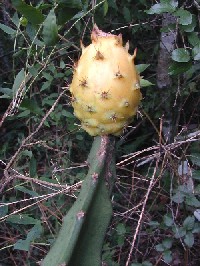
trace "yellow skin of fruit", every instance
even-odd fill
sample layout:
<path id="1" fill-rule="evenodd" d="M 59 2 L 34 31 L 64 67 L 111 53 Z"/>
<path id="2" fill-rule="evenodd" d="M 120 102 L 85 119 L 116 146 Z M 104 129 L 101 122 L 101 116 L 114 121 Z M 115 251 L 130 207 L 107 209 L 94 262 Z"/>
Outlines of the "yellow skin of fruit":
<path id="1" fill-rule="evenodd" d="M 123 47 L 121 34 L 118 36 L 105 33 L 98 29 L 95 25 L 91 35 L 92 43 L 86 47 L 82 47 L 82 54 L 74 71 L 73 79 L 70 88 L 72 96 L 72 104 L 75 116 L 81 121 L 82 128 L 88 132 L 91 136 L 112 134 L 117 136 L 122 134 L 124 128 L 131 122 L 137 110 L 137 107 L 141 99 L 139 79 L 134 63 L 135 55 L 131 56 L 128 52 L 128 47 Z"/>

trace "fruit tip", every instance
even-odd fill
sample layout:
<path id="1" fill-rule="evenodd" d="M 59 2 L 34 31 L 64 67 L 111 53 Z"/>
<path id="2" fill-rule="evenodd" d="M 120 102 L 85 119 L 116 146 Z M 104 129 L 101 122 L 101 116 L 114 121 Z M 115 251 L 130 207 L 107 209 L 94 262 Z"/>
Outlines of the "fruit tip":
<path id="1" fill-rule="evenodd" d="M 129 42 L 130 41 L 127 41 L 124 48 L 126 48 L 124 49 L 128 52 L 130 47 Z"/>
<path id="2" fill-rule="evenodd" d="M 99 31 L 99 29 L 96 23 L 93 25 L 93 31 Z"/>
<path id="3" fill-rule="evenodd" d="M 110 34 L 112 33 L 107 33 L 99 29 L 97 25 L 95 24 L 94 24 L 91 35 L 91 39 L 93 42 L 97 42 L 98 41 L 98 37 L 103 37 L 114 36 L 116 35 Z M 119 39 L 119 40 L 123 38 L 119 35 L 117 36 L 115 36 Z M 119 41 L 118 41 L 119 43 L 121 42 Z"/>
<path id="4" fill-rule="evenodd" d="M 100 32 L 100 31 L 96 23 L 95 23 L 92 30 L 91 36 L 91 40 L 95 42 L 97 42 L 98 36 Z"/>
<path id="5" fill-rule="evenodd" d="M 80 44 L 82 52 L 85 48 L 85 45 L 84 47 L 82 40 L 80 40 Z"/>
<path id="6" fill-rule="evenodd" d="M 133 62 L 136 57 L 137 52 L 137 48 L 135 48 L 134 51 L 133 55 L 130 56 L 132 57 L 130 57 Z"/>
<path id="7" fill-rule="evenodd" d="M 138 48 L 136 47 L 134 51 L 134 52 L 133 56 L 135 60 L 136 57 Z"/>
<path id="8" fill-rule="evenodd" d="M 117 42 L 115 43 L 118 45 L 122 45 L 122 41 L 123 43 L 122 38 L 122 34 L 120 33 L 119 35 L 115 36 Z"/>

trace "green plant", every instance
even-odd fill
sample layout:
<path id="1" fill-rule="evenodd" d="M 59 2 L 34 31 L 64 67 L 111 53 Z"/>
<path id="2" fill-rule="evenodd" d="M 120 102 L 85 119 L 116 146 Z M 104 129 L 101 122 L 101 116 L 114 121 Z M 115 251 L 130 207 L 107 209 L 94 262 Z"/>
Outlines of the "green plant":
<path id="1" fill-rule="evenodd" d="M 0 20 L 0 102 L 0 137 L 1 141 L 0 154 L 1 197 L 0 214 L 0 257 L 1 263 L 16 265 L 28 265 L 35 266 L 47 254 L 61 227 L 63 218 L 78 197 L 81 185 L 87 174 L 87 155 L 91 146 L 92 138 L 86 134 L 73 114 L 69 89 L 74 64 L 80 56 L 79 40 L 89 45 L 89 38 L 94 22 L 104 31 L 114 34 L 122 33 L 124 42 L 130 41 L 130 54 L 137 48 L 137 55 L 135 62 L 142 78 L 141 83 L 143 99 L 134 121 L 117 140 L 117 175 L 112 194 L 113 215 L 106 234 L 102 252 L 103 261 L 109 265 L 167 265 L 166 261 L 171 259 L 170 265 L 198 265 L 200 259 L 198 251 L 199 245 L 199 140 L 199 1 L 149 1 L 143 0 L 71 1 L 24 1 L 14 0 L 11 5 L 5 0 L 1 3 Z M 191 228 L 184 226 L 191 221 Z M 167 243 L 172 243 L 171 248 Z"/>
<path id="2" fill-rule="evenodd" d="M 56 240 L 52 248 L 47 255 L 41 265 L 56 266 L 62 264 L 82 266 L 97 265 L 101 265 L 101 251 L 104 238 L 112 213 L 112 206 L 108 195 L 111 193 L 114 181 L 115 175 L 114 146 L 114 139 L 107 136 L 104 136 L 95 138 L 88 160 L 89 170 L 88 174 L 85 178 L 79 195 L 76 201 L 64 218 L 62 227 Z"/>

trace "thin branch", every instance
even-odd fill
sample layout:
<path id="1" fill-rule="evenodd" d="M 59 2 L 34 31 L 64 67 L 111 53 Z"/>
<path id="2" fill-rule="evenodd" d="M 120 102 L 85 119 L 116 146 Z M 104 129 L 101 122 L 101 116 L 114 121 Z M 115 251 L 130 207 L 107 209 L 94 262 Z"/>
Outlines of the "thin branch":
<path id="1" fill-rule="evenodd" d="M 57 104 L 65 92 L 66 91 L 62 91 L 59 96 L 54 103 L 50 109 L 43 118 L 38 126 L 35 130 L 34 132 L 33 132 L 26 138 L 22 141 L 21 145 L 12 157 L 8 164 L 7 165 L 4 171 L 4 174 L 6 178 L 7 179 L 2 182 L 5 183 L 1 186 L 0 191 L 1 193 L 4 188 L 4 187 L 14 178 L 10 176 L 8 172 L 9 169 L 15 161 L 17 157 L 21 150 L 25 147 L 27 142 L 39 131 L 48 117 L 54 109 Z"/>
<path id="2" fill-rule="evenodd" d="M 133 239 L 131 246 L 131 248 L 129 252 L 128 258 L 126 262 L 126 266 L 128 266 L 129 265 L 135 244 L 136 239 L 138 235 L 139 231 L 142 221 L 143 218 L 146 205 L 149 195 L 154 185 L 154 183 L 157 167 L 155 167 L 154 170 L 153 176 L 152 176 L 149 187 L 145 196 L 144 201 L 141 212 L 139 218 L 135 233 Z"/>
<path id="3" fill-rule="evenodd" d="M 0 218 L 0 222 L 5 220 L 6 219 L 10 216 L 14 214 L 20 213 L 20 212 L 37 204 L 38 204 L 38 203 L 53 197 L 54 196 L 58 195 L 64 192 L 68 192 L 68 188 L 64 188 L 66 189 L 62 189 L 54 193 L 52 193 L 45 195 L 40 196 L 28 199 L 26 199 L 27 202 L 27 200 L 31 200 L 32 199 L 36 200 L 35 202 L 26 206 L 16 210 L 9 214 L 5 216 Z M 11 203 L 5 203 L 0 205 L 2 208 L 2 206 L 6 206 L 9 205 L 14 204 L 13 202 Z M 71 188 L 69 189 L 72 189 L 72 187 L 77 187 L 77 185 L 79 185 L 80 181 L 79 183 L 69 187 Z M 37 199 L 39 198 L 42 197 L 42 199 L 38 200 Z M 24 199 L 19 201 L 25 201 Z"/>

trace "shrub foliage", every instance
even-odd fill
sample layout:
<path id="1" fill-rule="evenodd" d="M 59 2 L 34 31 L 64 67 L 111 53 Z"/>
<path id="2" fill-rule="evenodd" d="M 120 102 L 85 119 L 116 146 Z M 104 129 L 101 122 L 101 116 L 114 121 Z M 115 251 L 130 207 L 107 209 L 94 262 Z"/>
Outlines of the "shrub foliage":
<path id="1" fill-rule="evenodd" d="M 112 197 L 114 211 L 112 220 L 107 233 L 102 254 L 105 265 L 147 266 L 154 265 L 197 265 L 199 261 L 200 203 L 199 195 L 200 187 L 200 169 L 199 114 L 200 56 L 199 15 L 200 1 L 164 0 L 157 1 L 135 0 L 99 0 L 95 1 L 83 0 L 54 0 L 42 1 L 4 0 L 1 5 L 0 22 L 0 135 L 1 142 L 0 153 L 0 188 L 1 192 L 0 213 L 0 262 L 12 265 L 35 265 L 44 258 L 55 238 L 62 222 L 62 218 L 72 205 L 78 195 L 81 183 L 87 172 L 86 159 L 93 139 L 81 129 L 79 121 L 74 117 L 69 89 L 74 65 L 80 55 L 80 40 L 88 45 L 92 27 L 94 23 L 107 32 L 122 33 L 125 41 L 129 40 L 131 53 L 137 48 L 136 64 L 141 77 L 143 99 L 134 122 L 121 137 L 117 139 L 117 177 Z"/>

